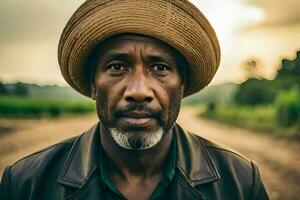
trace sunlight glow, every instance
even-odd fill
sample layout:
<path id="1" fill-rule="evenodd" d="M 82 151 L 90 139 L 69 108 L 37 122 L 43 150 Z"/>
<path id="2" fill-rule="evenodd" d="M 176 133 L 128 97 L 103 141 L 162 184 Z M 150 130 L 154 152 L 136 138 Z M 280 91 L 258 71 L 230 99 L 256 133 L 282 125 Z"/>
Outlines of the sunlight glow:
<path id="1" fill-rule="evenodd" d="M 243 0 L 225 0 L 227 1 L 213 0 L 208 1 L 206 0 L 189 0 L 201 10 L 211 23 L 215 30 L 220 42 L 221 50 L 221 61 L 220 68 L 215 77 L 213 82 L 217 83 L 226 81 L 231 80 L 239 80 L 241 76 L 241 71 L 239 71 L 239 67 L 243 59 L 240 53 L 241 49 L 240 43 L 242 39 L 240 33 L 249 27 L 257 25 L 263 22 L 266 17 L 264 11 L 257 7 L 246 4 Z"/>
<path id="2" fill-rule="evenodd" d="M 226 50 L 232 46 L 235 40 L 237 35 L 241 29 L 245 28 L 245 27 L 257 24 L 261 22 L 266 18 L 262 10 L 254 6 L 246 5 L 241 1 L 235 0 L 226 0 L 228 1 L 212 0 L 208 1 L 204 0 L 190 0 L 193 4 L 197 6 L 207 17 L 213 26 L 219 38 L 222 45 L 222 50 Z"/>

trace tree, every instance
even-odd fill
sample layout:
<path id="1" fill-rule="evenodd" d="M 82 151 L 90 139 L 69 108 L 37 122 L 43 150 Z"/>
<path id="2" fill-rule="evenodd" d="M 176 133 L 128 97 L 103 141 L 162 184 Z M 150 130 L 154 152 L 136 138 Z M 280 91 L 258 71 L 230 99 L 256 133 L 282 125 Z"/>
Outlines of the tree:
<path id="1" fill-rule="evenodd" d="M 288 90 L 284 90 L 280 92 L 279 93 L 276 98 L 275 105 L 276 105 L 276 109 L 277 119 L 279 124 L 285 126 L 290 126 L 297 123 L 300 128 L 300 92 L 298 86 L 296 86 Z"/>
<path id="2" fill-rule="evenodd" d="M 257 58 L 250 58 L 246 60 L 242 65 L 243 70 L 247 79 L 254 78 L 259 78 L 263 77 L 263 69 L 261 60 Z"/>
<path id="3" fill-rule="evenodd" d="M 16 84 L 14 88 L 14 94 L 18 96 L 27 96 L 29 95 L 29 91 L 27 87 L 22 82 L 21 84 L 20 82 Z"/>
<path id="4" fill-rule="evenodd" d="M 298 53 L 297 51 L 297 55 L 296 59 L 292 60 L 284 59 L 282 61 L 281 67 L 277 72 L 277 74 L 275 80 L 276 81 L 280 83 L 282 89 L 289 89 L 294 86 L 297 85 L 300 87 L 300 50 Z"/>
<path id="5" fill-rule="evenodd" d="M 235 99 L 236 103 L 241 104 L 249 105 L 268 104 L 273 102 L 275 98 L 277 92 L 271 81 L 254 79 L 252 78 L 241 84 L 237 91 L 235 95 Z"/>
<path id="6" fill-rule="evenodd" d="M 262 68 L 259 60 L 255 58 L 248 59 L 243 66 L 247 77 L 249 79 L 240 85 L 235 96 L 235 101 L 240 104 L 256 105 L 259 104 L 266 104 L 274 102 L 276 95 L 279 91 L 285 90 L 289 90 L 296 86 L 300 89 L 300 51 L 298 51 L 296 59 L 292 60 L 283 59 L 281 68 L 277 72 L 276 78 L 274 80 L 270 81 L 263 79 L 257 79 L 263 77 Z"/>
<path id="7" fill-rule="evenodd" d="M 5 95 L 9 94 L 9 92 L 5 86 L 5 84 L 3 84 L 0 80 L 0 95 Z"/>

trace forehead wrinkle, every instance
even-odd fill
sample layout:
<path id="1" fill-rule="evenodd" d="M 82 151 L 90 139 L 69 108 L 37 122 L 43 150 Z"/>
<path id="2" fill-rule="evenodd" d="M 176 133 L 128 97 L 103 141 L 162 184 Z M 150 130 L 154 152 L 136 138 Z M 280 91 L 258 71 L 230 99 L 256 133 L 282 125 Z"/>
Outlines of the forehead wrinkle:
<path id="1" fill-rule="evenodd" d="M 129 54 L 123 51 L 111 51 L 113 52 L 109 52 L 104 56 L 105 60 L 109 61 L 114 60 L 124 60 L 129 61 L 130 59 L 130 55 L 127 55 Z"/>
<path id="2" fill-rule="evenodd" d="M 130 55 L 130 49 L 122 47 L 124 45 L 120 46 L 117 46 L 117 44 L 108 44 L 104 46 L 103 45 L 100 51 L 98 51 L 97 56 L 97 62 L 101 61 L 106 62 L 114 60 L 124 60 L 129 61 L 131 60 Z"/>
<path id="3" fill-rule="evenodd" d="M 153 44 L 145 43 L 143 48 L 140 49 L 140 55 L 144 62 L 145 61 L 165 61 L 173 63 L 174 62 L 175 64 L 175 57 L 172 52 L 168 52 L 166 49 L 159 47 L 161 46 L 157 44 Z"/>
<path id="4" fill-rule="evenodd" d="M 122 55 L 123 54 L 122 58 L 125 58 L 125 55 L 127 55 L 127 59 L 132 56 L 141 58 L 143 62 L 148 61 L 165 61 L 171 63 L 177 64 L 176 52 L 172 48 L 165 44 L 160 41 L 156 40 L 153 38 L 141 36 L 131 35 L 122 35 L 115 38 L 109 39 L 105 41 L 101 49 L 100 57 L 107 59 L 108 54 L 118 54 Z"/>
<path id="5" fill-rule="evenodd" d="M 169 59 L 175 59 L 174 57 L 174 53 L 172 47 L 170 47 L 162 42 L 154 38 L 144 36 L 134 35 L 123 35 L 116 39 L 125 41 L 132 42 L 134 43 L 134 47 L 133 50 L 136 54 L 139 49 L 139 54 L 142 58 L 142 52 L 145 52 L 147 56 L 148 55 L 155 57 L 161 57 L 162 53 Z M 139 46 L 139 44 L 143 44 Z"/>

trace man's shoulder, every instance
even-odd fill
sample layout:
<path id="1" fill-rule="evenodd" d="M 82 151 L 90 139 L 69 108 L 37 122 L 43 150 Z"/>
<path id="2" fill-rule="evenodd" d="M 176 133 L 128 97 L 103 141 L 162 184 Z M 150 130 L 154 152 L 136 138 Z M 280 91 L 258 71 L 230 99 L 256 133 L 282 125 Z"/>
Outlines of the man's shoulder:
<path id="1" fill-rule="evenodd" d="M 225 145 L 209 139 L 201 137 L 201 136 L 194 134 L 198 139 L 206 148 L 209 152 L 210 153 L 214 155 L 215 154 L 217 154 L 221 156 L 230 157 L 240 160 L 242 162 L 244 162 L 249 163 L 250 161 L 250 159 L 249 159 L 241 153 L 236 150 L 232 149 L 232 148 Z"/>
<path id="2" fill-rule="evenodd" d="M 211 139 L 205 138 L 196 133 L 185 130 L 184 131 L 189 139 L 194 141 L 193 144 L 197 144 L 204 147 L 208 152 L 211 156 L 212 153 L 212 156 L 217 155 L 228 157 L 233 157 L 244 162 L 250 162 L 250 160 L 245 156 L 241 153 L 225 145 L 215 141 Z"/>
<path id="3" fill-rule="evenodd" d="M 3 194 L 5 200 L 8 195 L 12 199 L 61 199 L 63 195 L 68 193 L 71 190 L 66 191 L 65 185 L 75 188 L 82 186 L 80 184 L 85 181 L 88 175 L 92 173 L 95 168 L 95 155 L 97 140 L 96 128 L 97 129 L 99 124 L 97 124 L 80 135 L 72 138 L 67 139 L 45 148 L 21 159 L 12 165 L 7 167 L 4 171 L 0 186 L 0 200 Z M 45 192 L 40 193 L 41 190 Z"/>
<path id="4" fill-rule="evenodd" d="M 210 139 L 204 138 L 196 134 L 188 132 L 190 133 L 187 134 L 192 134 L 205 148 L 208 152 L 208 153 L 216 165 L 218 165 L 223 164 L 221 165 L 227 164 L 231 166 L 232 167 L 242 167 L 245 169 L 252 170 L 253 161 L 248 158 L 241 153 L 223 144 L 217 142 Z"/>
<path id="5" fill-rule="evenodd" d="M 74 143 L 80 136 L 76 136 L 62 141 L 52 145 L 44 148 L 29 155 L 17 161 L 9 167 L 12 178 L 15 178 L 16 180 L 20 180 L 19 178 L 33 177 L 46 174 L 45 172 L 51 173 L 54 169 L 60 169 L 57 167 L 63 163 L 72 147 Z"/>
<path id="6" fill-rule="evenodd" d="M 48 188 L 50 190 L 55 187 L 58 191 L 60 187 L 55 183 L 56 183 L 63 166 L 73 146 L 76 141 L 80 136 L 76 136 L 57 143 L 33 153 L 17 161 L 13 164 L 5 169 L 2 175 L 2 178 L 0 186 L 0 198 L 9 199 L 10 196 L 12 200 L 13 199 L 28 199 L 32 192 L 37 196 L 39 188 Z M 32 197 L 34 199 L 42 199 L 38 198 Z"/>
<path id="7" fill-rule="evenodd" d="M 222 191 L 223 195 L 230 197 L 230 199 L 245 199 L 251 197 L 251 199 L 268 199 L 268 198 L 261 180 L 258 168 L 254 162 L 238 152 L 226 146 L 205 138 L 193 133 L 184 130 L 185 134 L 179 139 L 183 139 L 186 144 L 185 147 L 189 149 L 189 153 L 195 154 L 187 156 L 193 159 L 189 162 L 194 164 L 191 168 L 199 168 L 200 173 L 202 169 L 203 174 L 213 174 L 212 181 L 214 186 L 211 190 L 217 190 L 216 193 Z M 198 186 L 198 190 L 203 194 L 210 196 L 209 192 L 204 188 Z M 203 163 L 207 163 L 206 171 L 203 172 Z M 198 166 L 200 163 L 201 167 Z"/>
<path id="8" fill-rule="evenodd" d="M 192 140 L 191 144 L 198 145 L 198 149 L 201 149 L 202 153 L 203 154 L 199 154 L 211 164 L 209 168 L 217 173 L 218 179 L 215 183 L 216 184 L 222 185 L 222 187 L 228 187 L 224 185 L 230 184 L 234 188 L 240 188 L 243 190 L 243 194 L 251 194 L 251 190 L 252 190 L 255 179 L 259 178 L 258 170 L 256 166 L 253 161 L 247 158 L 243 155 L 235 150 L 211 140 L 204 138 L 194 133 L 186 132 L 187 136 Z M 197 149 L 195 146 L 192 148 Z M 200 160 L 202 158 L 197 158 Z"/>
<path id="9" fill-rule="evenodd" d="M 184 154 L 190 154 L 194 159 L 199 160 L 204 160 L 212 164 L 208 164 L 213 168 L 220 172 L 225 172 L 224 168 L 230 170 L 234 173 L 234 171 L 239 171 L 248 172 L 249 176 L 253 173 L 253 169 L 254 165 L 253 161 L 244 156 L 244 155 L 233 149 L 210 139 L 205 138 L 201 136 L 192 132 L 183 129 L 179 126 L 177 126 L 177 132 L 179 133 L 178 137 L 178 141 L 182 147 L 181 149 L 187 149 Z M 191 163 L 197 163 L 196 161 Z"/>
<path id="10" fill-rule="evenodd" d="M 237 174 L 241 175 L 240 177 L 246 177 L 252 178 L 254 171 L 256 167 L 255 163 L 250 159 L 245 156 L 241 153 L 231 148 L 207 138 L 202 137 L 197 134 L 186 131 L 187 136 L 194 140 L 193 144 L 196 144 L 203 147 L 205 153 L 201 155 L 207 155 L 212 162 L 214 166 L 218 172 L 220 176 L 225 176 L 232 173 L 232 175 Z"/>
<path id="11" fill-rule="evenodd" d="M 25 163 L 30 162 L 36 160 L 42 159 L 45 157 L 56 155 L 58 153 L 62 153 L 62 152 L 70 150 L 70 149 L 75 141 L 77 140 L 79 136 L 74 136 L 76 137 L 69 138 L 41 149 L 35 152 L 30 154 L 15 162 L 12 166 L 13 167 L 18 165 L 22 165 Z"/>

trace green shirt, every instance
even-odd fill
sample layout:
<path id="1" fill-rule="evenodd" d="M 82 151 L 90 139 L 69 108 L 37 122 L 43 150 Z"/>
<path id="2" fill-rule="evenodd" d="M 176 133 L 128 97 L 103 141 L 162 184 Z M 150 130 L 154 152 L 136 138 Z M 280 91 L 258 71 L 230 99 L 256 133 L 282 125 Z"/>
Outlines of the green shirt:
<path id="1" fill-rule="evenodd" d="M 150 200 L 154 200 L 156 199 L 163 194 L 166 188 L 170 183 L 172 180 L 175 173 L 177 157 L 177 150 L 176 137 L 174 133 L 173 136 L 169 154 L 168 154 L 165 166 L 163 168 L 163 176 L 162 178 L 154 190 L 149 199 Z M 109 177 L 108 172 L 108 167 L 105 161 L 104 160 L 104 154 L 101 150 L 101 155 L 99 159 L 99 164 L 101 180 L 103 184 L 104 188 L 104 193 L 105 199 L 114 200 L 126 200 L 126 199 L 123 194 L 119 191 L 115 185 Z"/>

